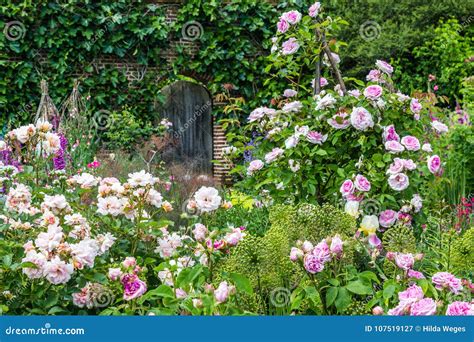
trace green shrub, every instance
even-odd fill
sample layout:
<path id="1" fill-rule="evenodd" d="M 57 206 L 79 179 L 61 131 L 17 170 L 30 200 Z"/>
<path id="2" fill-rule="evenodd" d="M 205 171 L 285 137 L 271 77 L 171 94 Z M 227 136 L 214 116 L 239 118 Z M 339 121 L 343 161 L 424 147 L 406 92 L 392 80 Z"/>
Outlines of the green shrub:
<path id="1" fill-rule="evenodd" d="M 453 272 L 461 276 L 468 276 L 470 275 L 465 273 L 471 273 L 472 277 L 472 265 L 474 265 L 474 227 L 471 227 L 460 236 L 456 238 L 452 246 L 452 268 Z M 470 268 L 470 271 L 467 272 L 465 271 Z"/>
<path id="2" fill-rule="evenodd" d="M 388 229 L 383 235 L 382 239 L 384 248 L 388 251 L 395 252 L 411 253 L 415 253 L 416 249 L 416 240 L 414 235 L 412 229 L 407 227 L 403 225 L 398 225 Z"/>

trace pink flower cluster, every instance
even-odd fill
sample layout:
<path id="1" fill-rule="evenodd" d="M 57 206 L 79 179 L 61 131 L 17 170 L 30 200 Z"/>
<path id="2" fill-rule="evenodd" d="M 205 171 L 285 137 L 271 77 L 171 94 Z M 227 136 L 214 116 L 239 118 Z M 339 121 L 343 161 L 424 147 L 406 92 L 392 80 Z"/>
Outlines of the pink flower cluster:
<path id="1" fill-rule="evenodd" d="M 339 235 L 335 235 L 334 237 L 328 239 L 324 239 L 314 247 L 312 243 L 308 241 L 303 242 L 299 247 L 292 247 L 290 253 L 290 260 L 294 262 L 301 260 L 306 271 L 312 274 L 320 273 L 324 268 L 324 264 L 332 260 L 333 257 L 339 259 L 343 254 L 343 241 Z"/>
<path id="2" fill-rule="evenodd" d="M 432 281 L 435 286 L 438 290 L 442 290 L 446 289 L 450 291 L 455 294 L 459 293 L 462 289 L 462 283 L 460 279 L 455 277 L 454 275 L 448 272 L 438 272 L 432 276 Z"/>
<path id="3" fill-rule="evenodd" d="M 146 283 L 139 278 L 138 275 L 141 270 L 140 266 L 138 266 L 135 257 L 127 257 L 121 262 L 121 267 L 115 268 L 109 268 L 108 276 L 110 280 L 115 281 L 121 280 L 120 281 L 123 287 L 123 298 L 128 301 L 135 299 L 143 295 L 147 291 L 147 287 Z"/>
<path id="4" fill-rule="evenodd" d="M 348 201 L 360 201 L 364 197 L 364 193 L 369 192 L 371 188 L 371 184 L 364 175 L 357 174 L 354 181 L 348 179 L 344 181 L 340 188 L 340 191 L 343 197 Z"/>
<path id="5" fill-rule="evenodd" d="M 388 311 L 388 315 L 394 315 L 398 316 L 403 315 L 422 316 L 435 315 L 437 310 L 437 303 L 431 298 L 424 298 L 424 294 L 422 288 L 419 286 L 414 284 L 409 287 L 405 291 L 399 292 L 398 296 L 399 298 L 399 305 L 396 307 Z"/>

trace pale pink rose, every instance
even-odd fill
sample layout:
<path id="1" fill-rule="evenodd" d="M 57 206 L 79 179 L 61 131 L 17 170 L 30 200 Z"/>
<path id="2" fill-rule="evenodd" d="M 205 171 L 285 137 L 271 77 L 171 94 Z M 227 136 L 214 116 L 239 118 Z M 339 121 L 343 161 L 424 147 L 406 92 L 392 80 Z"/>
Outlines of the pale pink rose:
<path id="1" fill-rule="evenodd" d="M 426 316 L 435 315 L 436 313 L 437 307 L 436 303 L 433 299 L 429 298 L 425 298 L 418 301 L 411 305 L 410 312 L 411 316 Z"/>
<path id="2" fill-rule="evenodd" d="M 249 166 L 247 170 L 247 174 L 250 175 L 254 174 L 257 171 L 263 168 L 264 167 L 264 163 L 260 160 L 256 159 L 258 160 L 254 160 L 249 163 Z"/>
<path id="3" fill-rule="evenodd" d="M 389 125 L 384 128 L 383 138 L 384 142 L 389 141 L 395 141 L 399 142 L 400 141 L 400 137 L 399 136 L 396 132 L 394 125 Z"/>
<path id="4" fill-rule="evenodd" d="M 108 272 L 108 276 L 110 280 L 114 281 L 118 280 L 122 276 L 122 272 L 120 268 L 109 268 Z"/>
<path id="5" fill-rule="evenodd" d="M 432 122 L 431 121 L 431 125 L 434 130 L 438 133 L 440 133 L 440 134 L 448 132 L 448 127 L 444 124 L 441 122 L 437 120 L 436 120 Z"/>
<path id="6" fill-rule="evenodd" d="M 133 257 L 126 257 L 122 263 L 123 267 L 128 268 L 132 268 L 136 266 L 136 259 Z"/>
<path id="7" fill-rule="evenodd" d="M 414 194 L 411 200 L 410 199 L 410 204 L 413 206 L 415 213 L 419 212 L 422 208 L 423 206 L 422 201 L 423 203 L 421 196 L 417 194 Z"/>
<path id="8" fill-rule="evenodd" d="M 387 174 L 397 174 L 403 172 L 405 166 L 404 161 L 403 159 L 398 158 L 394 158 L 394 160 L 390 165 L 388 171 L 387 169 Z"/>
<path id="9" fill-rule="evenodd" d="M 401 144 L 405 146 L 405 148 L 409 151 L 416 151 L 420 149 L 420 143 L 418 139 L 416 137 L 412 136 L 404 136 L 401 140 Z"/>
<path id="10" fill-rule="evenodd" d="M 400 302 L 408 303 L 412 303 L 423 298 L 425 296 L 421 287 L 415 284 L 413 284 L 404 291 L 399 292 L 398 295 Z"/>
<path id="11" fill-rule="evenodd" d="M 382 95 L 383 91 L 382 87 L 381 87 L 378 85 L 369 85 L 364 91 L 364 93 L 363 93 L 366 98 L 372 100 L 377 100 Z"/>
<path id="12" fill-rule="evenodd" d="M 298 93 L 298 92 L 292 89 L 286 89 L 283 94 L 284 97 L 288 98 L 295 97 Z"/>
<path id="13" fill-rule="evenodd" d="M 401 253 L 397 253 L 395 257 L 395 262 L 398 267 L 404 270 L 408 270 L 411 269 L 415 261 L 413 255 L 410 253 L 405 254 Z"/>
<path id="14" fill-rule="evenodd" d="M 340 191 L 343 197 L 346 197 L 354 192 L 354 182 L 353 184 L 352 180 L 345 180 L 341 186 L 340 189 Z"/>
<path id="15" fill-rule="evenodd" d="M 285 113 L 299 112 L 303 107 L 302 103 L 299 101 L 295 101 L 285 104 L 281 110 Z"/>
<path id="16" fill-rule="evenodd" d="M 228 246 L 235 246 L 241 241 L 244 236 L 240 228 L 234 228 L 231 233 L 228 233 L 225 237 L 224 239 Z"/>
<path id="17" fill-rule="evenodd" d="M 350 121 L 347 119 L 349 115 L 347 113 L 343 112 L 338 112 L 331 118 L 327 120 L 328 124 L 334 128 L 337 129 L 345 129 L 350 126 Z"/>
<path id="18" fill-rule="evenodd" d="M 306 136 L 307 140 L 312 143 L 322 145 L 327 139 L 328 135 L 323 135 L 322 133 L 315 131 L 310 131 Z"/>
<path id="19" fill-rule="evenodd" d="M 195 224 L 195 229 L 194 227 L 193 234 L 194 236 L 197 241 L 204 241 L 207 235 L 208 231 L 208 230 L 205 225 L 201 224 L 202 223 L 199 223 Z"/>
<path id="20" fill-rule="evenodd" d="M 179 299 L 183 299 L 187 297 L 187 292 L 180 288 L 178 288 L 175 290 L 176 298 Z"/>
<path id="21" fill-rule="evenodd" d="M 227 282 L 225 281 L 224 281 L 220 283 L 218 287 L 214 292 L 214 294 L 215 298 L 218 303 L 224 303 L 227 299 L 230 293 L 230 289 Z"/>
<path id="22" fill-rule="evenodd" d="M 267 163 L 271 163 L 280 157 L 284 152 L 284 150 L 280 148 L 275 148 L 270 152 L 265 155 L 265 162 Z"/>
<path id="23" fill-rule="evenodd" d="M 329 108 L 333 108 L 337 101 L 333 96 L 333 95 L 329 93 L 322 97 L 323 98 L 318 97 L 316 105 L 316 110 L 323 110 Z"/>
<path id="24" fill-rule="evenodd" d="M 389 141 L 386 141 L 385 144 L 385 149 L 391 153 L 394 154 L 399 153 L 404 151 L 404 146 L 397 141 L 393 140 Z"/>
<path id="25" fill-rule="evenodd" d="M 357 89 L 352 89 L 354 90 L 350 90 L 349 89 L 348 94 L 356 98 L 359 98 L 361 95 L 360 91 Z"/>
<path id="26" fill-rule="evenodd" d="M 290 251 L 290 260 L 294 262 L 295 262 L 299 259 L 303 258 L 304 254 L 304 253 L 301 249 L 294 247 L 292 247 Z"/>
<path id="27" fill-rule="evenodd" d="M 290 149 L 296 147 L 299 142 L 299 137 L 295 135 L 293 135 L 289 137 L 285 140 L 285 147 L 286 149 Z"/>
<path id="28" fill-rule="evenodd" d="M 416 169 L 416 165 L 413 161 L 412 159 L 403 159 L 402 161 L 405 169 L 412 171 Z"/>
<path id="29" fill-rule="evenodd" d="M 370 191 L 371 187 L 371 185 L 367 178 L 359 174 L 357 174 L 355 180 L 354 185 L 359 191 L 366 192 Z"/>
<path id="30" fill-rule="evenodd" d="M 433 152 L 431 145 L 432 144 L 426 143 L 424 145 L 423 143 L 422 150 L 429 153 Z"/>
<path id="31" fill-rule="evenodd" d="M 22 271 L 29 277 L 27 278 L 34 279 L 41 278 L 43 275 L 43 268 L 46 263 L 47 260 L 45 255 L 41 253 L 39 253 L 34 250 L 29 250 L 26 255 L 22 260 L 22 263 L 30 262 L 36 265 L 36 268 L 30 267 L 24 267 Z"/>
<path id="32" fill-rule="evenodd" d="M 300 46 L 297 40 L 297 39 L 293 37 L 282 43 L 282 54 L 285 55 L 289 55 L 294 53 L 298 50 Z"/>
<path id="33" fill-rule="evenodd" d="M 281 18 L 277 24 L 277 28 L 278 32 L 283 33 L 287 32 L 289 28 L 290 25 L 289 24 L 286 20 L 282 19 Z"/>
<path id="34" fill-rule="evenodd" d="M 422 106 L 417 99 L 412 99 L 410 103 L 410 107 L 411 111 L 415 114 L 419 114 L 422 108 Z"/>
<path id="35" fill-rule="evenodd" d="M 375 82 L 379 82 L 381 79 L 382 74 L 381 74 L 380 70 L 374 69 L 372 70 L 370 70 L 370 71 L 366 77 L 366 80 L 369 81 Z"/>
<path id="36" fill-rule="evenodd" d="M 343 250 L 343 242 L 340 236 L 339 235 L 335 235 L 333 238 L 332 236 L 330 248 L 331 253 L 338 255 L 342 254 Z"/>
<path id="37" fill-rule="evenodd" d="M 375 315 L 383 315 L 384 313 L 384 311 L 382 307 L 378 306 L 377 306 L 372 309 L 372 314 Z"/>
<path id="38" fill-rule="evenodd" d="M 281 19 L 282 19 L 286 20 L 289 24 L 293 25 L 299 22 L 300 21 L 302 16 L 301 13 L 295 10 L 291 10 L 282 14 Z"/>
<path id="39" fill-rule="evenodd" d="M 309 13 L 308 13 L 310 17 L 316 17 L 318 14 L 321 6 L 320 2 L 315 2 L 314 4 L 309 7 Z"/>
<path id="40" fill-rule="evenodd" d="M 57 256 L 53 259 L 45 263 L 43 270 L 44 275 L 49 282 L 55 285 L 67 283 L 70 279 L 74 270 L 73 264 L 68 264 L 61 260 Z"/>
<path id="41" fill-rule="evenodd" d="M 399 305 L 392 309 L 388 310 L 387 314 L 391 316 L 399 316 L 406 315 L 408 312 L 409 314 L 411 302 L 400 302 Z"/>
<path id="42" fill-rule="evenodd" d="M 352 126 L 357 129 L 360 130 L 364 131 L 374 126 L 374 123 L 371 115 L 365 108 L 361 107 L 354 107 L 351 114 L 350 119 Z"/>
<path id="43" fill-rule="evenodd" d="M 389 75 L 391 75 L 393 71 L 393 67 L 388 63 L 384 61 L 380 60 L 377 60 L 375 64 L 380 70 Z"/>
<path id="44" fill-rule="evenodd" d="M 407 175 L 403 173 L 398 173 L 400 174 L 391 175 L 388 180 L 389 185 L 393 190 L 398 191 L 402 191 L 409 187 L 409 179 Z"/>
<path id="45" fill-rule="evenodd" d="M 431 173 L 436 175 L 440 173 L 441 165 L 441 161 L 439 156 L 438 155 L 429 156 L 427 162 L 428 168 Z"/>
<path id="46" fill-rule="evenodd" d="M 472 303 L 459 301 L 456 301 L 448 305 L 446 313 L 447 316 L 470 316 L 474 315 L 474 306 Z"/>
<path id="47" fill-rule="evenodd" d="M 307 253 L 311 253 L 314 248 L 313 244 L 309 241 L 304 241 L 301 247 L 302 247 L 303 252 Z"/>
<path id="48" fill-rule="evenodd" d="M 420 272 L 411 269 L 409 270 L 408 271 L 407 275 L 409 278 L 420 279 L 425 279 L 425 276 Z"/>
<path id="49" fill-rule="evenodd" d="M 398 213 L 396 211 L 389 209 L 386 210 L 381 212 L 379 218 L 379 222 L 381 226 L 387 228 L 392 226 L 396 221 L 398 217 Z"/>
<path id="50" fill-rule="evenodd" d="M 440 290 L 447 289 L 456 294 L 462 290 L 462 283 L 460 279 L 455 277 L 454 275 L 448 272 L 438 272 L 432 276 L 432 281 L 436 288 Z"/>
<path id="51" fill-rule="evenodd" d="M 248 121 L 251 122 L 257 121 L 267 116 L 271 118 L 272 117 L 276 114 L 276 110 L 271 108 L 265 107 L 258 107 L 251 112 L 248 118 Z"/>

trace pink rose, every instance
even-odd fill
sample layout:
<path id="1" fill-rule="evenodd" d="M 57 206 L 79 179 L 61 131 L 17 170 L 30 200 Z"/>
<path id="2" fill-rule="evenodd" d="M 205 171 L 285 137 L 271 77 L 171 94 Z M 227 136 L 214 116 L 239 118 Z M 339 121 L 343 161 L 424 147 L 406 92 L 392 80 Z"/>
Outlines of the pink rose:
<path id="1" fill-rule="evenodd" d="M 425 279 L 425 276 L 420 272 L 410 269 L 407 274 L 409 278 L 420 279 Z"/>
<path id="2" fill-rule="evenodd" d="M 312 274 L 318 273 L 322 271 L 324 269 L 324 265 L 323 262 L 321 262 L 319 258 L 312 254 L 307 254 L 304 258 L 304 267 L 306 271 Z"/>
<path id="3" fill-rule="evenodd" d="M 397 141 L 393 140 L 389 141 L 386 141 L 385 144 L 385 149 L 391 153 L 394 154 L 399 153 L 404 151 L 404 146 Z"/>
<path id="4" fill-rule="evenodd" d="M 204 241 L 207 235 L 208 231 L 208 230 L 205 225 L 204 225 L 200 223 L 196 223 L 195 226 L 194 230 L 192 231 L 196 241 Z"/>
<path id="5" fill-rule="evenodd" d="M 319 2 L 317 2 L 315 3 L 309 7 L 309 13 L 308 13 L 310 17 L 316 17 L 318 15 L 321 5 Z"/>
<path id="6" fill-rule="evenodd" d="M 270 163 L 274 161 L 284 153 L 284 150 L 280 148 L 275 148 L 270 152 L 265 155 L 265 159 L 266 163 Z"/>
<path id="7" fill-rule="evenodd" d="M 126 257 L 122 263 L 122 264 L 125 268 L 134 267 L 136 266 L 136 259 L 133 257 Z"/>
<path id="8" fill-rule="evenodd" d="M 415 114 L 419 114 L 422 108 L 422 107 L 418 100 L 416 99 L 412 99 L 410 103 L 410 107 L 411 111 Z"/>
<path id="9" fill-rule="evenodd" d="M 340 237 L 339 235 L 335 235 L 331 240 L 330 251 L 334 254 L 338 255 L 342 254 L 343 250 L 343 242 Z"/>
<path id="10" fill-rule="evenodd" d="M 230 289 L 227 282 L 225 281 L 224 281 L 220 283 L 218 287 L 214 292 L 214 294 L 215 298 L 218 303 L 222 303 L 226 301 L 230 293 Z"/>
<path id="11" fill-rule="evenodd" d="M 176 298 L 179 299 L 183 299 L 187 297 L 187 292 L 180 288 L 178 288 L 175 290 Z"/>
<path id="12" fill-rule="evenodd" d="M 115 281 L 119 279 L 122 275 L 122 272 L 120 268 L 109 268 L 108 272 L 108 276 L 110 280 Z"/>
<path id="13" fill-rule="evenodd" d="M 347 128 L 350 124 L 350 121 L 346 118 L 350 115 L 344 112 L 338 112 L 329 119 L 327 121 L 329 125 L 336 129 L 343 129 Z"/>
<path id="14" fill-rule="evenodd" d="M 295 10 L 291 10 L 293 11 L 289 11 L 282 14 L 281 19 L 286 20 L 289 24 L 293 25 L 299 22 L 300 21 L 302 16 L 301 13 Z"/>
<path id="15" fill-rule="evenodd" d="M 133 274 L 127 274 L 122 277 L 121 281 L 124 288 L 124 292 L 123 296 L 124 300 L 131 300 L 139 297 L 143 295 L 147 290 L 146 283 L 139 279 L 137 275 Z"/>
<path id="16" fill-rule="evenodd" d="M 416 137 L 412 136 L 406 136 L 401 139 L 401 144 L 405 146 L 405 148 L 409 151 L 416 151 L 420 149 L 420 143 L 418 139 Z"/>
<path id="17" fill-rule="evenodd" d="M 290 253 L 290 260 L 294 262 L 296 262 L 298 259 L 303 258 L 304 254 L 304 252 L 298 248 L 294 247 L 292 247 Z"/>
<path id="18" fill-rule="evenodd" d="M 400 141 L 400 137 L 399 136 L 396 132 L 394 125 L 389 125 L 384 128 L 384 131 L 383 136 L 384 142 L 389 141 L 395 141 L 399 142 Z"/>
<path id="19" fill-rule="evenodd" d="M 418 301 L 411 305 L 410 312 L 411 316 L 424 316 L 435 315 L 436 313 L 437 307 L 436 303 L 433 299 L 429 298 L 425 298 Z"/>
<path id="20" fill-rule="evenodd" d="M 296 96 L 298 93 L 298 92 L 292 89 L 286 89 L 283 94 L 284 97 L 289 98 Z"/>
<path id="21" fill-rule="evenodd" d="M 388 171 L 387 169 L 387 174 L 397 174 L 403 172 L 405 166 L 404 161 L 403 159 L 398 158 L 394 158 L 394 160 L 389 167 Z"/>
<path id="22" fill-rule="evenodd" d="M 397 191 L 401 191 L 406 189 L 409 185 L 409 179 L 407 175 L 403 173 L 398 173 L 400 174 L 391 175 L 388 180 L 389 185 L 393 190 Z"/>
<path id="23" fill-rule="evenodd" d="M 349 89 L 348 94 L 356 98 L 359 98 L 361 94 L 359 90 L 357 89 L 352 89 L 354 90 L 350 90 Z"/>
<path id="24" fill-rule="evenodd" d="M 315 131 L 311 131 L 307 133 L 306 137 L 308 141 L 314 144 L 317 144 L 322 145 L 327 139 L 328 135 L 323 135 L 322 133 Z"/>
<path id="25" fill-rule="evenodd" d="M 396 221 L 398 217 L 398 213 L 392 210 L 388 209 L 380 213 L 379 220 L 380 225 L 383 227 L 387 228 L 393 225 Z"/>
<path id="26" fill-rule="evenodd" d="M 393 68 L 390 64 L 386 62 L 381 60 L 377 60 L 375 64 L 379 69 L 388 75 L 391 75 L 393 71 Z"/>
<path id="27" fill-rule="evenodd" d="M 404 166 L 406 169 L 411 171 L 416 169 L 416 165 L 413 161 L 412 159 L 408 159 L 408 160 L 403 159 L 402 161 Z"/>
<path id="28" fill-rule="evenodd" d="M 474 309 L 473 304 L 466 302 L 458 301 L 456 301 L 448 305 L 446 313 L 447 316 L 470 316 L 474 315 Z"/>
<path id="29" fill-rule="evenodd" d="M 324 263 L 331 260 L 330 250 L 325 240 L 323 240 L 315 246 L 312 252 L 312 255 L 316 256 L 322 263 Z"/>
<path id="30" fill-rule="evenodd" d="M 371 185 L 369 181 L 363 176 L 359 174 L 358 174 L 355 179 L 354 186 L 355 184 L 356 189 L 360 190 L 358 191 L 366 192 L 370 191 L 371 187 Z"/>
<path id="31" fill-rule="evenodd" d="M 441 161 L 439 156 L 437 155 L 432 155 L 434 156 L 430 156 L 427 161 L 428 168 L 431 173 L 436 175 L 439 174 L 441 166 Z"/>
<path id="32" fill-rule="evenodd" d="M 303 252 L 307 253 L 311 253 L 314 248 L 313 244 L 309 241 L 304 241 L 302 245 L 302 248 Z"/>
<path id="33" fill-rule="evenodd" d="M 376 100 L 382 95 L 383 91 L 382 87 L 381 87 L 378 85 L 369 85 L 364 91 L 364 96 L 368 99 L 372 100 Z"/>
<path id="34" fill-rule="evenodd" d="M 415 284 L 413 284 L 404 291 L 398 293 L 398 295 L 400 302 L 405 302 L 403 303 L 409 302 L 413 302 L 421 299 L 425 296 L 421 287 Z"/>
<path id="35" fill-rule="evenodd" d="M 383 315 L 384 313 L 384 311 L 382 307 L 378 306 L 377 306 L 372 309 L 372 314 L 375 315 Z"/>
<path id="36" fill-rule="evenodd" d="M 382 76 L 380 71 L 376 69 L 372 69 L 374 70 L 370 70 L 369 74 L 366 77 L 366 79 L 367 81 L 378 82 L 381 80 L 381 76 Z"/>
<path id="37" fill-rule="evenodd" d="M 283 33 L 285 33 L 289 28 L 289 23 L 285 20 L 283 19 L 279 19 L 281 20 L 277 23 L 277 26 L 278 32 Z"/>
<path id="38" fill-rule="evenodd" d="M 438 272 L 432 276 L 432 281 L 436 288 L 440 290 L 447 289 L 456 294 L 460 291 L 462 290 L 462 285 L 461 280 L 455 277 L 455 276 L 448 272 Z"/>
<path id="39" fill-rule="evenodd" d="M 365 108 L 361 107 L 354 107 L 350 116 L 350 120 L 353 127 L 359 130 L 363 131 L 374 126 L 374 123 L 371 115 Z"/>
<path id="40" fill-rule="evenodd" d="M 410 253 L 405 254 L 401 253 L 397 253 L 397 255 L 395 257 L 395 262 L 398 267 L 404 270 L 408 270 L 411 269 L 414 263 L 414 258 L 412 254 Z"/>
<path id="41" fill-rule="evenodd" d="M 354 182 L 353 184 L 352 180 L 345 180 L 341 186 L 340 189 L 340 191 L 343 197 L 346 197 L 354 192 Z"/>
<path id="42" fill-rule="evenodd" d="M 439 121 L 436 120 L 432 122 L 431 125 L 436 132 L 441 134 L 444 133 L 448 132 L 448 127 L 446 125 Z"/>
<path id="43" fill-rule="evenodd" d="M 285 55 L 289 55 L 294 53 L 298 50 L 300 46 L 296 38 L 291 38 L 286 41 L 282 43 L 282 54 Z"/>
<path id="44" fill-rule="evenodd" d="M 251 175 L 255 173 L 257 171 L 263 168 L 264 167 L 264 163 L 260 160 L 256 159 L 258 160 L 254 160 L 249 163 L 249 166 L 247 170 L 247 175 Z"/>

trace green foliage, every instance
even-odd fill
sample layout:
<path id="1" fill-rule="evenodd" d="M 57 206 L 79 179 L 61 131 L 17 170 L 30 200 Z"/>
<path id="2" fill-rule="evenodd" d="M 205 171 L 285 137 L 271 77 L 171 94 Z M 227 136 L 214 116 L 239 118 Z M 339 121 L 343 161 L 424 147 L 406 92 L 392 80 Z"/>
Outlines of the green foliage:
<path id="1" fill-rule="evenodd" d="M 465 78 L 472 75 L 474 71 L 474 67 L 473 63 L 468 63 L 467 59 L 471 57 L 474 53 L 474 40 L 473 36 L 474 30 L 468 23 L 462 23 L 455 19 L 451 19 L 441 23 L 435 28 L 431 38 L 413 49 L 413 60 L 400 58 L 397 63 L 400 67 L 397 75 L 400 79 L 400 85 L 402 90 L 409 92 L 415 89 L 425 89 L 427 82 L 427 78 L 429 74 L 435 75 L 436 79 L 433 84 L 437 84 L 440 89 L 436 92 L 440 95 L 445 95 L 452 98 L 458 98 L 462 83 Z"/>
<path id="2" fill-rule="evenodd" d="M 452 246 L 452 271 L 461 276 L 468 276 L 472 277 L 472 269 L 466 269 L 466 265 L 474 265 L 474 227 L 472 227 L 463 233 L 463 234 L 456 238 Z"/>
<path id="3" fill-rule="evenodd" d="M 396 226 L 389 228 L 383 235 L 382 239 L 384 248 L 388 251 L 394 252 L 409 253 L 414 253 L 416 250 L 416 240 L 412 229 L 404 225 L 396 225 Z"/>
<path id="4" fill-rule="evenodd" d="M 339 234 L 346 238 L 352 236 L 356 230 L 356 223 L 354 218 L 340 210 L 329 204 L 317 205 L 303 203 L 296 206 L 284 205 L 277 205 L 272 207 L 270 211 L 270 219 L 272 226 L 278 226 L 288 231 L 291 243 L 295 243 L 297 239 L 318 242 L 327 237 Z"/>

